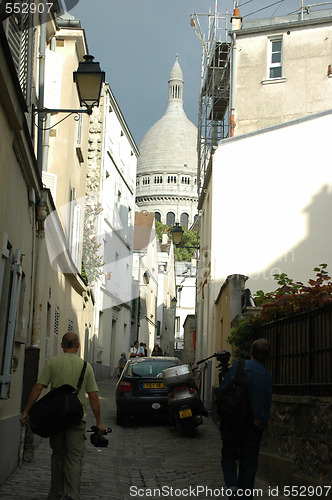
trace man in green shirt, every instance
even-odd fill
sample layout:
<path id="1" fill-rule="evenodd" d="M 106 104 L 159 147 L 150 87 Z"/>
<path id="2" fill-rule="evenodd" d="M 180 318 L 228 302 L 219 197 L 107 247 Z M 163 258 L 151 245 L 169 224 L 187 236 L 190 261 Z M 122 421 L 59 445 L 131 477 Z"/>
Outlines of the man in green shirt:
<path id="1" fill-rule="evenodd" d="M 85 374 L 78 396 L 84 410 L 84 415 L 81 421 L 62 431 L 50 437 L 50 445 L 52 449 L 51 468 L 51 485 L 47 500 L 55 500 L 66 499 L 79 500 L 82 465 L 82 461 L 85 450 L 85 431 L 86 417 L 85 394 L 87 392 L 90 405 L 96 419 L 96 426 L 101 433 L 105 430 L 101 422 L 100 405 L 97 386 L 91 365 L 87 363 Z M 76 355 L 80 346 L 78 334 L 72 332 L 68 332 L 63 336 L 61 345 L 64 353 L 48 361 L 45 366 L 39 379 L 32 389 L 21 418 L 22 425 L 26 426 L 28 422 L 28 412 L 43 390 L 50 384 L 53 389 L 65 384 L 77 387 L 84 361 Z"/>

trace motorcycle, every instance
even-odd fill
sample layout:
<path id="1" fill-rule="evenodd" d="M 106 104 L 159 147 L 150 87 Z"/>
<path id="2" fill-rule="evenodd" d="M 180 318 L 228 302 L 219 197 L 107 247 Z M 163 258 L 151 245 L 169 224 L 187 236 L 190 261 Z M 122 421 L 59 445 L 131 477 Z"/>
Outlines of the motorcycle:
<path id="1" fill-rule="evenodd" d="M 188 364 L 184 364 L 165 369 L 162 373 L 164 385 L 168 388 L 168 404 L 170 421 L 184 436 L 193 437 L 195 434 L 195 429 L 203 423 L 202 415 L 208 415 L 201 400 L 196 387 L 191 369 Z"/>

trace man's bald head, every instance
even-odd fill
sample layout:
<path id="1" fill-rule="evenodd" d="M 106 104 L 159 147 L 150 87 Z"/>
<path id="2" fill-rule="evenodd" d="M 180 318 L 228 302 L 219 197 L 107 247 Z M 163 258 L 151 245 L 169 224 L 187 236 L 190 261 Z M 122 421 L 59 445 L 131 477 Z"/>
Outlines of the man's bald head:
<path id="1" fill-rule="evenodd" d="M 63 349 L 71 349 L 78 348 L 80 344 L 79 338 L 77 334 L 73 332 L 68 332 L 63 336 L 62 340 L 62 344 L 61 344 Z"/>

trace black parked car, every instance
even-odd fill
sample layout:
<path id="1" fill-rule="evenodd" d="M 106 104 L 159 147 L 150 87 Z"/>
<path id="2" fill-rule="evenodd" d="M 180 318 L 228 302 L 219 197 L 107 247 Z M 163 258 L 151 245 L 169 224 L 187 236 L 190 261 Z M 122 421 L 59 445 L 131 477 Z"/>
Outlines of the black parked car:
<path id="1" fill-rule="evenodd" d="M 164 386 L 161 374 L 164 369 L 174 366 L 183 364 L 177 357 L 147 357 L 145 358 L 137 358 L 129 360 L 126 365 L 117 384 L 116 389 L 117 423 L 123 425 L 128 416 L 168 415 L 168 391 Z"/>

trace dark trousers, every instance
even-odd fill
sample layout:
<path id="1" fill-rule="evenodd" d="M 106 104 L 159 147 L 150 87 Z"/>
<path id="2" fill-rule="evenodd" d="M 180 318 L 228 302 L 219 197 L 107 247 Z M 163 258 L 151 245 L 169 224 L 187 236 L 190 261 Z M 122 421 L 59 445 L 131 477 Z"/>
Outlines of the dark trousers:
<path id="1" fill-rule="evenodd" d="M 235 490 L 239 489 L 244 490 L 253 490 L 258 462 L 259 451 L 260 447 L 261 433 L 253 424 L 247 424 L 241 428 L 237 429 L 230 425 L 224 425 L 222 435 L 223 442 L 221 463 L 226 487 Z M 243 494 L 243 498 L 249 499 L 253 498 L 252 494 L 249 496 Z"/>

